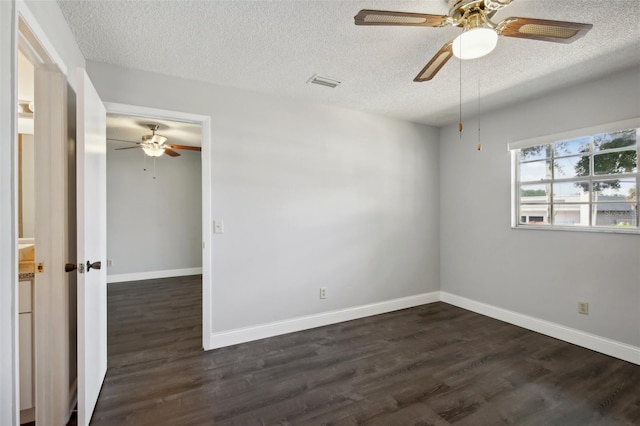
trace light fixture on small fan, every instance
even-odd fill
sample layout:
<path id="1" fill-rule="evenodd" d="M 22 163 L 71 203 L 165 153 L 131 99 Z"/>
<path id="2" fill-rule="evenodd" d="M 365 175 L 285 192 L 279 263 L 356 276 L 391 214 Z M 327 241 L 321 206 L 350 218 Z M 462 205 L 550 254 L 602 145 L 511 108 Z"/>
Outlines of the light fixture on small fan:
<path id="1" fill-rule="evenodd" d="M 159 125 L 155 124 L 148 124 L 149 129 L 152 131 L 152 135 L 144 135 L 142 138 L 143 141 L 141 145 L 142 149 L 145 153 L 147 155 L 151 157 L 158 157 L 164 154 L 165 150 L 164 144 L 167 140 L 165 136 L 158 135 L 154 132 L 158 131 Z"/>
<path id="2" fill-rule="evenodd" d="M 165 150 L 165 149 L 161 147 L 154 144 L 149 144 L 147 145 L 143 145 L 142 148 L 145 154 L 151 157 L 158 157 L 164 154 Z"/>
<path id="3" fill-rule="evenodd" d="M 142 142 L 135 142 L 121 139 L 107 138 L 111 140 L 136 144 L 136 146 L 119 148 L 115 150 L 124 150 L 141 148 L 146 155 L 152 157 L 159 157 L 166 153 L 169 157 L 176 157 L 182 155 L 174 150 L 180 150 L 201 151 L 201 147 L 195 146 L 171 144 L 166 143 L 168 139 L 164 136 L 157 134 L 156 132 L 159 128 L 159 124 L 145 124 L 153 134 L 142 136 Z"/>
<path id="4" fill-rule="evenodd" d="M 477 13 L 470 16 L 466 23 L 464 32 L 457 37 L 453 42 L 452 48 L 454 56 L 460 59 L 466 60 L 479 58 L 492 52 L 496 47 L 498 39 L 498 35 L 494 29 L 484 27 L 481 13 Z"/>
<path id="5" fill-rule="evenodd" d="M 491 20 L 496 12 L 510 5 L 513 0 L 449 0 L 449 15 L 443 15 L 363 9 L 354 18 L 356 25 L 375 26 L 405 26 L 438 27 L 454 26 L 463 28 L 464 32 L 453 41 L 446 42 L 414 79 L 415 82 L 431 81 L 453 55 L 461 59 L 472 59 L 481 57 L 491 52 L 495 47 L 499 36 L 519 38 L 559 43 L 570 43 L 585 35 L 594 25 L 589 24 L 531 18 L 511 17 L 495 23 Z"/>

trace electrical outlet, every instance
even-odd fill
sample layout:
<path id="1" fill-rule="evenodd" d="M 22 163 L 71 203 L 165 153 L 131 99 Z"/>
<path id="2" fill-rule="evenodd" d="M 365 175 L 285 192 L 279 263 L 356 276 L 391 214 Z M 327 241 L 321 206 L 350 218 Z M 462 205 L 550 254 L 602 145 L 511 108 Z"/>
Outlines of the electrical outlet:
<path id="1" fill-rule="evenodd" d="M 320 290 L 320 294 L 319 292 L 320 299 L 326 299 L 327 297 L 327 288 L 325 287 L 321 287 Z"/>
<path id="2" fill-rule="evenodd" d="M 107 266 L 109 267 L 113 266 L 113 260 L 109 259 L 107 261 Z"/>
<path id="3" fill-rule="evenodd" d="M 584 301 L 579 301 L 578 304 L 578 313 L 586 315 L 590 314 L 589 313 L 589 303 Z"/>

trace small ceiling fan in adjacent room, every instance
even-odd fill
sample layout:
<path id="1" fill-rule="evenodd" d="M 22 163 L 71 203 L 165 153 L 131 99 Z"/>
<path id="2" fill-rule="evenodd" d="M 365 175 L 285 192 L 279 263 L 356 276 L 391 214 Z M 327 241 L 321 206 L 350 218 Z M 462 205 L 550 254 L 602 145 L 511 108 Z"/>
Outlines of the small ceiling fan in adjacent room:
<path id="1" fill-rule="evenodd" d="M 449 0 L 449 15 L 440 15 L 374 10 L 362 10 L 354 17 L 356 25 L 390 26 L 461 27 L 464 31 L 456 39 L 445 44 L 413 80 L 417 82 L 430 81 L 453 55 L 461 59 L 473 59 L 481 57 L 491 52 L 497 44 L 498 36 L 513 37 L 560 43 L 570 43 L 585 35 L 594 25 L 589 24 L 531 18 L 509 17 L 495 24 L 491 19 L 498 11 L 508 6 L 513 0 Z"/>
<path id="2" fill-rule="evenodd" d="M 110 140 L 136 144 L 136 146 L 120 148 L 116 148 L 115 150 L 142 149 L 147 156 L 154 157 L 158 157 L 166 153 L 168 156 L 175 157 L 182 155 L 175 150 L 201 151 L 201 147 L 195 146 L 172 144 L 167 144 L 167 138 L 156 133 L 159 128 L 159 124 L 146 124 L 146 125 L 152 133 L 149 135 L 142 135 L 142 142 L 137 142 L 119 139 L 107 138 Z"/>

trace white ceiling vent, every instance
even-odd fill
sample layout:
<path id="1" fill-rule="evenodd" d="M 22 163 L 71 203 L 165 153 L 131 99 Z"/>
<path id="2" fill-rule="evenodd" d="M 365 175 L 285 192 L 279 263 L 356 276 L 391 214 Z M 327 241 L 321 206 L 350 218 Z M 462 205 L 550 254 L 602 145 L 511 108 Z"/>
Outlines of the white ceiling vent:
<path id="1" fill-rule="evenodd" d="M 316 84 L 328 87 L 333 88 L 337 87 L 341 82 L 337 80 L 325 77 L 319 76 L 314 74 L 307 82 L 308 83 Z"/>

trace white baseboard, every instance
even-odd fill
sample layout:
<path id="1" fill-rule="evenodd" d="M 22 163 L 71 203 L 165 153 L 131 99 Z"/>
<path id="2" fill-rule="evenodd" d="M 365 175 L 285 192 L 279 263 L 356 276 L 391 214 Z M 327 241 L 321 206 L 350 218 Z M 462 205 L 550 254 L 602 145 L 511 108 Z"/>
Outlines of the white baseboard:
<path id="1" fill-rule="evenodd" d="M 339 310 L 248 327 L 213 333 L 209 337 L 205 350 L 213 349 L 332 324 L 385 313 L 440 301 L 549 336 L 639 365 L 640 365 L 640 347 L 634 346 L 548 321 L 540 319 L 442 291 L 437 291 L 397 299 Z"/>
<path id="2" fill-rule="evenodd" d="M 640 347 L 637 347 L 565 326 L 483 303 L 449 293 L 440 291 L 440 301 L 471 311 L 509 323 L 583 347 L 636 364 L 640 365 Z"/>
<path id="3" fill-rule="evenodd" d="M 136 281 L 153 279 L 175 277 L 182 276 L 197 275 L 202 274 L 202 267 L 196 267 L 198 268 L 175 269 L 171 270 L 155 271 L 135 273 L 107 275 L 107 283 L 113 283 L 131 281 Z"/>
<path id="4" fill-rule="evenodd" d="M 213 349 L 270 337 L 342 322 L 385 313 L 439 301 L 439 291 L 427 293 L 376 303 L 349 308 L 301 317 L 243 328 L 220 332 L 211 334 L 208 342 L 210 347 L 206 347 L 205 350 Z"/>

